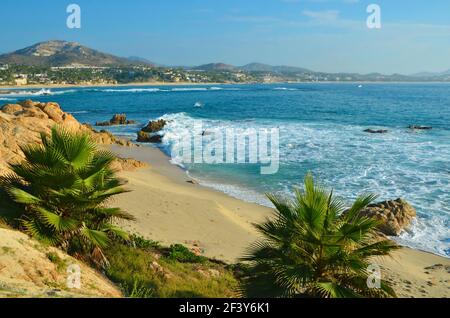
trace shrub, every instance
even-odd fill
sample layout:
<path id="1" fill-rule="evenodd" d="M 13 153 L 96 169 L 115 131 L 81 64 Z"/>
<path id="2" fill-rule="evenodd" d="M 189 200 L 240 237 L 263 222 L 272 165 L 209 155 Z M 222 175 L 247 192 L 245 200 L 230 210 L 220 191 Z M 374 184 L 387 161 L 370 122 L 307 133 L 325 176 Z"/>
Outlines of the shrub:
<path id="1" fill-rule="evenodd" d="M 312 176 L 308 175 L 305 179 L 304 191 L 297 190 L 293 202 L 269 196 L 276 209 L 274 217 L 255 227 L 265 239 L 254 244 L 244 258 L 250 265 L 243 278 L 243 292 L 250 297 L 317 297 L 330 298 L 353 297 L 388 297 L 396 295 L 387 282 L 380 280 L 380 288 L 369 288 L 367 283 L 369 275 L 368 269 L 372 257 L 388 255 L 396 246 L 391 241 L 373 239 L 378 224 L 376 220 L 360 216 L 359 212 L 374 200 L 375 196 L 371 195 L 358 198 L 348 212 L 344 213 L 344 204 L 330 193 L 315 185 Z"/>
<path id="2" fill-rule="evenodd" d="M 102 251 L 109 244 L 111 237 L 119 237 L 123 239 L 128 239 L 127 233 L 112 223 L 118 219 L 132 219 L 132 217 L 118 208 L 106 207 L 106 203 L 115 195 L 125 192 L 122 187 L 123 183 L 115 175 L 110 166 L 115 157 L 110 152 L 98 150 L 96 146 L 87 134 L 79 134 L 71 133 L 61 128 L 54 127 L 50 136 L 41 133 L 42 144 L 30 145 L 22 148 L 25 158 L 23 163 L 11 165 L 12 173 L 0 179 L 0 186 L 21 210 L 20 223 L 27 233 L 36 238 L 62 248 L 70 253 L 89 258 L 99 264 L 105 264 L 106 260 Z"/>
<path id="3" fill-rule="evenodd" d="M 184 263 L 202 263 L 206 261 L 207 260 L 205 257 L 194 254 L 193 252 L 186 247 L 180 244 L 176 244 L 169 247 L 167 258 L 169 259 Z"/>

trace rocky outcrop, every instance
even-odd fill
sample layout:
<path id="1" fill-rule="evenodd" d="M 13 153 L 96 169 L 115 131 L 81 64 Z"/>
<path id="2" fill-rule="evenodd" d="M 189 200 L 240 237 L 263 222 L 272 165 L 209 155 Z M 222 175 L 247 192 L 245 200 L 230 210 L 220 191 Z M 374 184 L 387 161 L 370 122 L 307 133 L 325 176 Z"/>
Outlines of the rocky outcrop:
<path id="1" fill-rule="evenodd" d="M 120 171 L 132 171 L 139 168 L 147 167 L 148 165 L 147 163 L 131 158 L 117 158 L 112 164 L 111 166 L 113 170 Z"/>
<path id="2" fill-rule="evenodd" d="M 5 297 L 47 298 L 54 297 L 63 298 L 98 297 L 122 297 L 120 290 L 101 274 L 79 261 L 56 248 L 44 245 L 20 232 L 7 229 L 0 228 L 0 298 Z M 79 283 L 75 275 L 73 280 L 68 279 L 77 269 L 81 272 Z"/>
<path id="3" fill-rule="evenodd" d="M 408 128 L 412 130 L 432 130 L 432 127 L 430 126 L 426 126 L 414 125 L 410 125 Z"/>
<path id="4" fill-rule="evenodd" d="M 164 119 L 159 119 L 161 120 L 151 121 L 137 133 L 137 140 L 138 142 L 149 143 L 161 143 L 162 141 L 163 136 L 159 134 L 156 134 L 159 132 L 164 128 L 167 123 Z"/>
<path id="5" fill-rule="evenodd" d="M 402 199 L 396 199 L 398 200 L 386 201 L 370 205 L 359 214 L 369 217 L 373 217 L 380 221 L 379 231 L 384 234 L 390 236 L 395 236 L 399 235 L 401 231 L 409 226 L 411 222 L 416 216 L 416 210 L 408 203 Z"/>
<path id="6" fill-rule="evenodd" d="M 161 119 L 160 120 L 154 121 L 150 121 L 146 126 L 141 129 L 141 131 L 148 133 L 155 133 L 160 131 L 164 128 L 167 123 L 165 120 Z"/>
<path id="7" fill-rule="evenodd" d="M 375 134 L 383 134 L 388 133 L 388 130 L 381 129 L 377 130 L 373 129 L 367 129 L 363 131 L 368 133 Z"/>
<path id="8" fill-rule="evenodd" d="M 46 103 L 34 102 L 30 100 L 26 100 L 16 104 L 7 104 L 0 108 L 0 175 L 8 171 L 8 163 L 18 163 L 22 161 L 24 157 L 20 147 L 32 143 L 36 143 L 40 142 L 40 133 L 49 133 L 54 125 L 59 125 L 70 131 L 77 132 L 87 132 L 95 142 L 99 144 L 108 145 L 118 144 L 124 146 L 135 146 L 129 141 L 117 138 L 110 133 L 105 131 L 98 132 L 88 125 L 84 125 L 80 123 L 70 114 L 64 112 L 57 103 Z"/>
<path id="9" fill-rule="evenodd" d="M 127 120 L 126 114 L 115 114 L 109 121 L 103 122 L 98 122 L 97 121 L 96 126 L 110 126 L 123 125 L 127 125 L 136 124 L 136 121 L 132 120 Z"/>
<path id="10" fill-rule="evenodd" d="M 151 134 L 143 131 L 139 131 L 137 135 L 137 140 L 138 142 L 149 143 L 161 143 L 162 141 L 163 136 L 155 134 Z"/>

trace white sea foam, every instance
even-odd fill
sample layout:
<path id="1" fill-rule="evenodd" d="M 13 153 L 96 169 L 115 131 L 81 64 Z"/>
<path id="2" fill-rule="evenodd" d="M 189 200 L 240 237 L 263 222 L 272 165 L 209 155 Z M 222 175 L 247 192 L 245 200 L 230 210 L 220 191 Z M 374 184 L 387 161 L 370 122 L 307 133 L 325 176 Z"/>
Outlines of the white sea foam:
<path id="1" fill-rule="evenodd" d="M 223 183 L 217 183 L 210 181 L 202 180 L 198 180 L 199 184 L 206 187 L 212 188 L 219 191 L 229 195 L 230 196 L 238 199 L 268 207 L 273 207 L 272 203 L 268 199 L 268 198 L 261 194 L 257 192 L 241 186 Z"/>
<path id="2" fill-rule="evenodd" d="M 67 90 L 63 90 L 51 91 L 50 89 L 49 93 L 48 91 L 49 95 L 59 95 L 73 93 L 77 92 L 77 90 L 75 89 L 71 89 Z"/>
<path id="3" fill-rule="evenodd" d="M 287 91 L 296 91 L 299 89 L 293 88 L 281 87 L 278 87 L 274 88 L 274 90 Z"/>
<path id="4" fill-rule="evenodd" d="M 153 92 L 168 91 L 157 88 L 131 88 L 129 89 L 96 89 L 93 91 L 108 92 L 114 92 L 127 93 L 125 92 L 134 93 Z"/>
<path id="5" fill-rule="evenodd" d="M 173 88 L 170 90 L 174 92 L 178 92 L 195 91 L 206 91 L 209 89 L 202 87 L 190 87 L 188 88 Z"/>
<path id="6" fill-rule="evenodd" d="M 85 114 L 90 112 L 88 111 L 72 111 L 70 112 L 70 111 L 66 113 L 73 114 Z"/>
<path id="7" fill-rule="evenodd" d="M 440 162 L 445 162 L 450 156 L 450 145 L 441 138 L 434 138 L 428 134 L 414 134 L 402 128 L 390 128 L 388 134 L 378 135 L 368 134 L 363 132 L 367 127 L 349 125 L 296 123 L 262 121 L 247 123 L 239 121 L 215 120 L 203 120 L 203 129 L 211 131 L 215 129 L 240 128 L 244 125 L 259 128 L 279 127 L 280 131 L 280 158 L 284 173 L 278 176 L 279 180 L 262 181 L 261 192 L 278 190 L 289 196 L 294 186 L 299 185 L 306 171 L 312 171 L 324 186 L 334 189 L 335 193 L 350 203 L 357 195 L 368 192 L 379 194 L 381 200 L 403 197 L 414 205 L 418 212 L 418 220 L 411 228 L 396 239 L 400 244 L 429 251 L 448 257 L 450 256 L 449 222 L 450 218 L 450 175 L 438 169 Z M 184 113 L 178 113 L 162 116 L 168 123 L 164 130 L 163 148 L 169 155 L 172 148 L 183 139 L 183 134 L 190 133 L 195 119 Z M 204 179 L 200 183 L 244 200 L 266 205 L 262 195 L 246 188 L 245 185 L 237 185 L 224 179 L 223 183 Z M 172 163 L 182 165 L 181 158 L 174 157 Z"/>
<path id="8" fill-rule="evenodd" d="M 45 88 L 38 90 L 16 90 L 16 89 L 11 91 L 7 94 L 3 94 L 5 97 L 5 95 L 13 97 L 43 96 L 47 96 L 59 95 L 76 92 L 76 90 L 75 89 L 65 90 L 61 90 L 53 91 L 49 89 L 43 89 Z"/>
<path id="9" fill-rule="evenodd" d="M 102 92 L 108 92 L 113 93 L 111 92 L 128 93 L 126 92 L 133 93 L 157 92 L 179 92 L 202 91 L 206 91 L 211 90 L 209 91 L 223 90 L 223 88 L 219 87 L 208 87 L 210 88 L 204 87 L 177 87 L 175 88 L 164 89 L 158 88 L 128 88 L 130 89 L 111 88 L 93 89 L 93 91 Z"/>

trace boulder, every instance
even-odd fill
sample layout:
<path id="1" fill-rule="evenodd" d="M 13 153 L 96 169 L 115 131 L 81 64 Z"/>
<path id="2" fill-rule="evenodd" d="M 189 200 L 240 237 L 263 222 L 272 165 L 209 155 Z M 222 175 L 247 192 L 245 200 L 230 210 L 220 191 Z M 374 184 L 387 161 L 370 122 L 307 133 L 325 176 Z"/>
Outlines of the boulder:
<path id="1" fill-rule="evenodd" d="M 163 136 L 159 135 L 153 135 L 149 133 L 143 131 L 139 131 L 137 135 L 137 140 L 138 142 L 151 143 L 161 143 L 162 141 Z"/>
<path id="2" fill-rule="evenodd" d="M 31 100 L 25 100 L 18 103 L 24 108 L 37 107 L 38 104 L 41 104 L 38 102 L 34 102 Z"/>
<path id="3" fill-rule="evenodd" d="M 14 114 L 19 115 L 25 117 L 33 117 L 39 119 L 48 119 L 49 117 L 46 113 L 39 108 L 26 108 L 19 112 Z"/>
<path id="4" fill-rule="evenodd" d="M 360 215 L 369 217 L 373 217 L 380 221 L 379 231 L 384 234 L 390 236 L 395 236 L 399 235 L 401 231 L 409 226 L 413 218 L 416 218 L 416 209 L 413 207 L 403 199 L 399 198 L 398 200 L 386 201 L 370 205 L 367 208 L 360 212 Z"/>
<path id="5" fill-rule="evenodd" d="M 414 130 L 432 130 L 432 127 L 430 126 L 425 126 L 415 125 L 411 125 L 407 128 Z"/>
<path id="6" fill-rule="evenodd" d="M 388 133 L 388 130 L 381 129 L 377 130 L 373 129 L 367 129 L 363 131 L 368 133 L 375 134 L 383 134 Z"/>
<path id="7" fill-rule="evenodd" d="M 61 123 L 62 122 L 66 119 L 68 114 L 65 114 L 57 103 L 49 103 L 42 105 L 38 105 L 38 109 L 42 109 L 43 112 L 51 119 L 57 123 Z"/>
<path id="8" fill-rule="evenodd" d="M 117 158 L 112 164 L 112 169 L 118 171 L 132 171 L 139 168 L 148 167 L 148 164 L 144 162 L 131 158 Z"/>
<path id="9" fill-rule="evenodd" d="M 24 157 L 21 147 L 31 143 L 40 143 L 40 133 L 50 133 L 52 127 L 59 125 L 72 132 L 84 132 L 89 134 L 96 143 L 108 145 L 116 144 L 126 146 L 135 146 L 132 142 L 118 138 L 107 132 L 98 132 L 88 126 L 81 124 L 71 115 L 63 111 L 57 103 L 42 103 L 26 100 L 16 104 L 7 104 L 0 108 L 0 175 L 9 171 L 8 163 L 18 163 L 22 161 Z"/>
<path id="10" fill-rule="evenodd" d="M 127 118 L 125 114 L 115 114 L 109 121 L 103 122 L 98 122 L 97 121 L 96 126 L 108 126 L 123 125 L 127 125 L 134 124 L 137 122 L 133 120 L 127 120 Z"/>
<path id="11" fill-rule="evenodd" d="M 114 145 L 114 144 L 122 146 L 132 147 L 137 146 L 128 140 L 120 138 L 118 138 L 111 133 L 111 132 L 104 130 L 98 131 L 92 128 L 93 127 L 87 124 L 83 124 L 83 125 L 90 133 L 92 140 L 94 140 L 97 144 L 108 145 Z"/>
<path id="12" fill-rule="evenodd" d="M 142 131 L 146 133 L 155 133 L 160 131 L 164 128 L 167 123 L 165 120 L 161 119 L 160 120 L 154 121 L 150 121 L 146 126 L 142 128 Z"/>
<path id="13" fill-rule="evenodd" d="M 19 112 L 23 111 L 23 107 L 21 105 L 17 104 L 7 104 L 2 107 L 2 112 L 6 114 L 13 115 Z"/>

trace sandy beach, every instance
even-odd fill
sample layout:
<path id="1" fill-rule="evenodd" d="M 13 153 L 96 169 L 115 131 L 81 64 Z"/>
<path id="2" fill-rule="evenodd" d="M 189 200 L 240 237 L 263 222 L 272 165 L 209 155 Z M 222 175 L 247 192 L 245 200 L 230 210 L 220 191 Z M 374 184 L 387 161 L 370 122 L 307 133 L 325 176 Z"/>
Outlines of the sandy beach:
<path id="1" fill-rule="evenodd" d="M 134 158 L 149 163 L 149 167 L 130 172 L 122 172 L 120 176 L 128 180 L 128 189 L 132 191 L 122 195 L 113 203 L 124 209 L 136 217 L 136 221 L 123 224 L 126 229 L 165 244 L 181 243 L 199 250 L 206 256 L 229 262 L 236 262 L 251 243 L 259 238 L 251 223 L 260 222 L 270 215 L 272 210 L 262 206 L 241 201 L 214 190 L 190 183 L 185 172 L 169 162 L 167 157 L 158 149 L 147 147 L 130 148 L 113 146 L 112 150 L 121 157 Z M 433 254 L 407 248 L 403 248 L 393 254 L 391 258 L 376 259 L 373 263 L 381 265 L 383 278 L 392 281 L 399 297 L 450 297 L 450 260 Z"/>
<path id="2" fill-rule="evenodd" d="M 128 180 L 127 188 L 132 191 L 119 196 L 114 203 L 130 213 L 136 217 L 136 221 L 125 224 L 126 229 L 137 232 L 148 238 L 159 241 L 164 244 L 180 243 L 200 249 L 204 255 L 229 262 L 234 262 L 241 256 L 246 247 L 254 241 L 257 235 L 251 223 L 258 223 L 271 214 L 271 209 L 254 204 L 244 202 L 221 193 L 189 182 L 189 178 L 184 171 L 170 164 L 167 158 L 160 150 L 148 147 L 130 148 L 114 146 L 113 151 L 122 157 L 138 159 L 149 163 L 149 167 L 130 172 L 122 172 L 120 176 Z"/>

